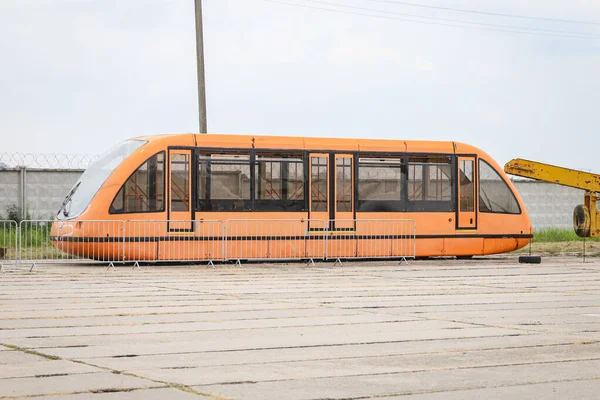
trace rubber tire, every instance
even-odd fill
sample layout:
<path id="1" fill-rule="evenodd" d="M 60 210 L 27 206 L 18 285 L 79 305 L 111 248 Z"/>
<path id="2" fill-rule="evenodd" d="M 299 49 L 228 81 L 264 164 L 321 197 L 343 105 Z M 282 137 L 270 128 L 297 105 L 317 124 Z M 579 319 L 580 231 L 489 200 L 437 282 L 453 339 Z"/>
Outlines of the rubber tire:
<path id="1" fill-rule="evenodd" d="M 576 235 L 583 238 L 590 237 L 591 221 L 590 211 L 587 206 L 583 205 L 579 205 L 575 207 L 573 214 L 573 224 Z"/>
<path id="2" fill-rule="evenodd" d="M 541 257 L 539 256 L 519 256 L 518 261 L 520 262 L 518 263 L 535 264 L 540 264 L 541 262 Z"/>

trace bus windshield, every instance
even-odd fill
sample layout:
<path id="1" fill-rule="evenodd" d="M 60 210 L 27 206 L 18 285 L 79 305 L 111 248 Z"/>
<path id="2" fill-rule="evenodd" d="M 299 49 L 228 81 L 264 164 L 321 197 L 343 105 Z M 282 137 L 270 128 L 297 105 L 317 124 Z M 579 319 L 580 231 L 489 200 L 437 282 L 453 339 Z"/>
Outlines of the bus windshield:
<path id="1" fill-rule="evenodd" d="M 88 167 L 75 184 L 64 200 L 57 214 L 58 219 L 74 218 L 82 214 L 102 185 L 115 169 L 122 161 L 147 142 L 142 140 L 128 140 L 114 147 L 104 154 L 97 160 Z"/>

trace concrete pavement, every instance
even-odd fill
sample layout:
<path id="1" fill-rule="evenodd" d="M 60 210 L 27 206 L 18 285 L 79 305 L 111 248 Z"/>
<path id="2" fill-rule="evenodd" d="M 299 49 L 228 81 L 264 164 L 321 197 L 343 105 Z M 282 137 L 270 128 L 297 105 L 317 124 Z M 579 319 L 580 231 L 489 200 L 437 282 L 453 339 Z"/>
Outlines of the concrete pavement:
<path id="1" fill-rule="evenodd" d="M 414 261 L 408 266 L 390 262 L 346 263 L 342 268 L 326 263 L 313 267 L 295 264 L 200 267 L 143 267 L 141 272 L 124 266 L 113 271 L 87 266 L 40 266 L 38 272 L 13 269 L 0 276 L 0 398 L 73 399 L 362 399 L 533 398 L 596 398 L 600 388 L 600 259 L 584 263 L 574 258 L 545 258 L 542 265 L 518 265 L 512 257 L 465 261 L 445 260 Z"/>

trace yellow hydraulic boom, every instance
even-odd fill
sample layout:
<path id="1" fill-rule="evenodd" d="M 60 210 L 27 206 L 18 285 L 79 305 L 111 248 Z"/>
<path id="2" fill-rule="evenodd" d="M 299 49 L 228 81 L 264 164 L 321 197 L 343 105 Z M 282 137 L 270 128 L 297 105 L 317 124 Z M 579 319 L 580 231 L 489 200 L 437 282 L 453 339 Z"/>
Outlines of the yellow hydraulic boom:
<path id="1" fill-rule="evenodd" d="M 584 204 L 576 206 L 573 216 L 574 229 L 577 235 L 581 237 L 600 237 L 600 213 L 597 209 L 596 205 L 599 198 L 600 188 L 600 175 L 551 165 L 522 159 L 513 159 L 505 165 L 504 169 L 506 173 L 514 175 L 562 185 L 585 190 L 584 199 Z"/>

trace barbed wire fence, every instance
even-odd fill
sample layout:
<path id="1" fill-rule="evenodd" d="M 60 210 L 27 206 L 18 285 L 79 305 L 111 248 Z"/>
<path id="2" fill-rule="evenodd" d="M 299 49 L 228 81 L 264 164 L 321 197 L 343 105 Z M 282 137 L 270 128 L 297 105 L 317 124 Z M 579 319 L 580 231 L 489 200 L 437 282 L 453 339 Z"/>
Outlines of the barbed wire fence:
<path id="1" fill-rule="evenodd" d="M 93 162 L 98 159 L 99 155 L 85 154 L 62 154 L 58 153 L 44 154 L 18 153 L 0 153 L 0 169 L 28 168 L 29 169 L 54 169 L 77 170 L 84 170 Z"/>

